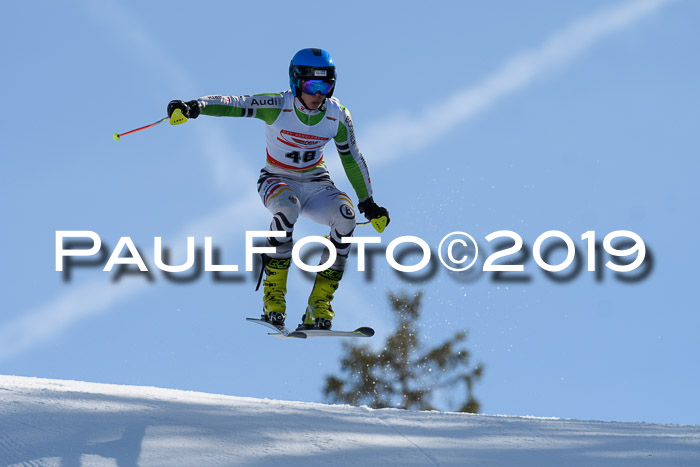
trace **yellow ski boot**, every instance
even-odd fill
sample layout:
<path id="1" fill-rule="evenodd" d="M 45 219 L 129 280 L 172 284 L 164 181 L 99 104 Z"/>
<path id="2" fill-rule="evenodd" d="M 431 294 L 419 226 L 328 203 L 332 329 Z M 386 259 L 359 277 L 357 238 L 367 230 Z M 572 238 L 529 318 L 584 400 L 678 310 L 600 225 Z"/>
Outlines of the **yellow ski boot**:
<path id="1" fill-rule="evenodd" d="M 337 271 L 328 269 L 318 273 L 312 291 L 308 300 L 308 305 L 306 311 L 302 317 L 302 324 L 300 324 L 298 329 L 315 329 L 330 330 L 332 325 L 332 320 L 335 314 L 331 306 L 331 301 L 342 277 L 342 271 Z"/>
<path id="2" fill-rule="evenodd" d="M 263 312 L 262 319 L 269 322 L 274 325 L 283 326 L 286 318 L 286 302 L 285 297 L 287 290 L 287 280 L 291 259 L 276 259 L 263 255 L 263 268 L 265 275 L 265 279 L 263 283 L 264 296 L 263 297 Z"/>

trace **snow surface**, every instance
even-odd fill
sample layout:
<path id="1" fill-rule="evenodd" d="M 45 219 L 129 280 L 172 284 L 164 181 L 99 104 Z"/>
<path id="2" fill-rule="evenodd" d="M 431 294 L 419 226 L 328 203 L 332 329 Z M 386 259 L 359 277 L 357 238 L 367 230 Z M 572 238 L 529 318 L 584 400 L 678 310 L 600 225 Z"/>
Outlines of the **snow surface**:
<path id="1" fill-rule="evenodd" d="M 97 465 L 123 466 L 138 465 L 247 465 L 262 466 L 295 465 L 384 465 L 581 466 L 700 466 L 700 426 L 657 425 L 641 423 L 624 423 L 410 411 L 255 399 L 146 387 L 123 386 L 9 376 L 0 376 L 0 465 L 53 465 L 60 466 Z"/>

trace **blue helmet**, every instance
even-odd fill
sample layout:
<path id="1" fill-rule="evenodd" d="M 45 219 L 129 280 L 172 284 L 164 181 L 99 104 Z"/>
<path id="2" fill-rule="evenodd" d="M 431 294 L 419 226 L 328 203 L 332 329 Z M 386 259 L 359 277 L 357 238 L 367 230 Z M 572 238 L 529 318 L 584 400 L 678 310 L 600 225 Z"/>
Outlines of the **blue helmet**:
<path id="1" fill-rule="evenodd" d="M 290 63 L 289 69 L 290 85 L 294 96 L 301 96 L 300 88 L 302 80 L 322 80 L 334 85 L 326 96 L 331 97 L 333 93 L 336 77 L 336 69 L 333 59 L 327 51 L 317 48 L 307 48 L 299 51 L 295 54 Z"/>

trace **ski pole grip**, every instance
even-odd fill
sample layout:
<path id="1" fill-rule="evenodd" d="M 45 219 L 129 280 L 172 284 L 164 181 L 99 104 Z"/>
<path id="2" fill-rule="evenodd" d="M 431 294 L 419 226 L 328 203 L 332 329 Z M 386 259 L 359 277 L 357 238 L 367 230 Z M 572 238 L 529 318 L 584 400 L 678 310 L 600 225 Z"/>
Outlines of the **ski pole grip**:
<path id="1" fill-rule="evenodd" d="M 371 220 L 371 223 L 377 232 L 382 233 L 385 229 L 387 225 L 388 221 L 387 217 L 385 216 L 381 216 L 379 217 Z"/>

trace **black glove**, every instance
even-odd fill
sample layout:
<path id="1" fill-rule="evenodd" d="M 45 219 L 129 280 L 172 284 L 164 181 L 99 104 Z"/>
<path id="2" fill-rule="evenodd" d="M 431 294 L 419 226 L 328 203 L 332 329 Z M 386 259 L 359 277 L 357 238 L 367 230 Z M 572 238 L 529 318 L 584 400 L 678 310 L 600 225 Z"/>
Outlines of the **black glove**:
<path id="1" fill-rule="evenodd" d="M 388 225 L 390 221 L 389 213 L 387 209 L 376 204 L 371 196 L 363 201 L 358 203 L 358 208 L 360 212 L 364 214 L 367 219 L 371 221 L 371 220 L 382 217 L 382 216 L 386 217 L 387 221 L 386 225 Z"/>
<path id="2" fill-rule="evenodd" d="M 173 112 L 177 109 L 180 109 L 183 115 L 184 116 L 189 119 L 191 118 L 194 119 L 198 117 L 201 111 L 201 106 L 197 100 L 193 100 L 186 102 L 179 100 L 170 101 L 167 107 L 167 113 L 168 117 L 171 117 Z"/>

